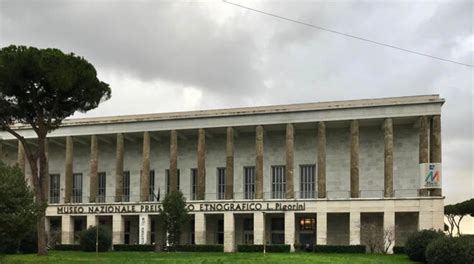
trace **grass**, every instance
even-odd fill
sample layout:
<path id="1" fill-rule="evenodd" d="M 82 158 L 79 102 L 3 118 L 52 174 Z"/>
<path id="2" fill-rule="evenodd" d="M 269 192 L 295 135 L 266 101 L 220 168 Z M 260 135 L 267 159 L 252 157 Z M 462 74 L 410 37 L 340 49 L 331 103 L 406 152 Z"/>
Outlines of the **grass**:
<path id="1" fill-rule="evenodd" d="M 69 264 L 102 263 L 106 264 L 125 263 L 135 264 L 148 263 L 184 263 L 188 264 L 197 263 L 246 263 L 250 264 L 256 263 L 260 264 L 264 263 L 279 264 L 296 263 L 301 264 L 312 263 L 348 263 L 352 264 L 393 263 L 415 263 L 410 261 L 406 255 L 384 255 L 362 254 L 326 254 L 304 253 L 267 253 L 265 256 L 261 253 L 165 253 L 143 252 L 114 252 L 100 253 L 97 257 L 95 253 L 90 253 L 70 251 L 51 251 L 47 257 L 39 257 L 33 254 L 27 255 L 8 255 L 0 259 L 0 263 L 4 264 L 37 263 L 60 263 Z"/>

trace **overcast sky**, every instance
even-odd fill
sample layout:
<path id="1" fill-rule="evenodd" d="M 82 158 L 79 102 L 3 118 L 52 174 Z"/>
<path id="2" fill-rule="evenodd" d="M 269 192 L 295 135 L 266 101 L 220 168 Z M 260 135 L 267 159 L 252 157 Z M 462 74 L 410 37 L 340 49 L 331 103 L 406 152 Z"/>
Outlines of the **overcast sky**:
<path id="1" fill-rule="evenodd" d="M 98 109 L 77 116 L 99 116 L 260 105 L 426 94 L 440 94 L 446 101 L 442 111 L 444 192 L 447 204 L 474 197 L 473 152 L 474 147 L 473 122 L 473 68 L 435 60 L 333 34 L 255 13 L 218 1 L 195 2 L 149 1 L 43 1 L 0 0 L 0 46 L 15 44 L 57 48 L 83 56 L 95 66 L 101 79 L 112 86 L 112 99 L 104 103 Z M 473 1 L 249 1 L 235 0 L 236 3 L 339 31 L 469 64 L 474 64 Z"/>

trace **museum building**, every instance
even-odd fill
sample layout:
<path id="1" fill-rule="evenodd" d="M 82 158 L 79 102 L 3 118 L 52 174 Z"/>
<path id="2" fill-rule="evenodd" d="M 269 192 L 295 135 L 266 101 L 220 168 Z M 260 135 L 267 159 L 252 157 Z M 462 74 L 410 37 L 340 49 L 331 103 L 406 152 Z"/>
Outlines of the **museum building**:
<path id="1" fill-rule="evenodd" d="M 441 110 L 444 100 L 437 95 L 414 96 L 211 110 L 64 120 L 63 125 L 48 136 L 49 186 L 49 202 L 46 212 L 49 243 L 70 244 L 78 243 L 78 233 L 90 226 L 105 225 L 113 232 L 113 244 L 164 244 L 166 235 L 162 227 L 159 213 L 164 195 L 173 190 L 180 190 L 185 196 L 191 219 L 181 232 L 181 244 L 223 244 L 225 252 L 234 252 L 238 244 L 290 244 L 293 251 L 295 245 L 357 245 L 365 243 L 368 225 L 374 225 L 383 230 L 394 229 L 396 245 L 403 245 L 408 233 L 421 229 L 443 229 L 443 199 L 441 185 Z M 28 179 L 31 175 L 22 145 L 8 133 L 0 131 L 0 159 L 7 164 L 18 164 Z M 27 127 L 17 126 L 16 131 L 34 144 L 35 133 Z"/>

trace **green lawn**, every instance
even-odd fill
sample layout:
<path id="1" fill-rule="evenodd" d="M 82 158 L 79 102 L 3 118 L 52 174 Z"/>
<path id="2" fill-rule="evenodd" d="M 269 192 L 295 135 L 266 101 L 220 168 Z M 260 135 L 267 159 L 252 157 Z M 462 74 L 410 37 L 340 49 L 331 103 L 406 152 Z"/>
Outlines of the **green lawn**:
<path id="1" fill-rule="evenodd" d="M 391 255 L 353 254 L 326 254 L 304 253 L 267 253 L 265 256 L 261 253 L 165 253 L 143 252 L 114 252 L 100 253 L 98 257 L 93 253 L 58 251 L 53 251 L 46 257 L 39 257 L 35 255 L 8 255 L 0 259 L 0 263 L 10 264 L 23 263 L 63 263 L 68 264 L 83 263 L 131 263 L 135 264 L 146 263 L 187 263 L 185 264 L 198 263 L 265 263 L 277 264 L 296 263 L 300 264 L 309 263 L 348 263 L 352 264 L 389 263 L 415 263 L 408 260 L 407 255 Z"/>

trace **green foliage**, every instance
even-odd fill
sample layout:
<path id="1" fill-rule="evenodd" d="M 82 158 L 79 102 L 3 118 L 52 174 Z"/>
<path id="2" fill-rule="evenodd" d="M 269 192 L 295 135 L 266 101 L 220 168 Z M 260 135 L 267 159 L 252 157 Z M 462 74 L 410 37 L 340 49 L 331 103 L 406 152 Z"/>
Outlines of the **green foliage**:
<path id="1" fill-rule="evenodd" d="M 34 232 L 36 221 L 42 210 L 44 210 L 44 206 L 41 206 L 34 201 L 34 194 L 28 187 L 24 177 L 22 173 L 18 167 L 11 167 L 0 162 L 0 253 L 4 252 L 13 253 L 17 251 L 20 245 L 21 240 L 27 235 Z"/>
<path id="2" fill-rule="evenodd" d="M 37 233 L 35 230 L 34 232 L 30 232 L 25 236 L 23 238 L 20 243 L 19 251 L 24 254 L 29 254 L 36 253 L 38 250 L 37 237 Z"/>
<path id="3" fill-rule="evenodd" d="M 112 242 L 112 237 L 111 233 L 109 229 L 103 226 L 99 226 L 97 231 L 97 226 L 92 226 L 80 233 L 80 245 L 82 251 L 95 252 L 96 250 L 96 240 L 98 240 L 98 251 L 103 252 L 107 251 L 111 248 Z M 98 230 L 98 235 L 97 233 Z"/>
<path id="4" fill-rule="evenodd" d="M 448 232 L 451 237 L 454 233 L 455 229 L 457 229 L 457 234 L 461 236 L 461 232 L 460 228 L 462 219 L 466 216 L 469 215 L 474 217 L 474 199 L 470 199 L 462 202 L 451 205 L 446 205 L 444 208 L 444 213 L 449 224 L 450 225 L 445 224 L 445 228 Z"/>
<path id="5" fill-rule="evenodd" d="M 223 252 L 223 245 L 214 245 L 208 244 L 210 245 L 176 245 L 174 248 L 175 251 L 182 252 Z"/>
<path id="6" fill-rule="evenodd" d="M 445 235 L 442 232 L 433 230 L 422 230 L 413 233 L 408 237 L 405 246 L 405 252 L 411 260 L 416 261 L 425 262 L 425 254 L 426 248 L 430 242 Z"/>
<path id="7" fill-rule="evenodd" d="M 260 245 L 254 244 L 255 245 L 249 244 L 240 244 L 242 245 L 237 245 L 237 251 L 240 252 L 263 252 L 263 245 L 259 244 Z"/>
<path id="8" fill-rule="evenodd" d="M 266 252 L 273 253 L 277 253 L 290 252 L 290 245 L 286 244 L 272 244 L 270 245 L 266 245 L 265 250 L 266 248 Z"/>
<path id="9" fill-rule="evenodd" d="M 396 254 L 405 254 L 405 247 L 401 246 L 394 246 L 393 249 L 393 253 Z"/>
<path id="10" fill-rule="evenodd" d="M 57 244 L 56 246 L 55 244 L 54 250 L 63 251 L 77 251 L 81 250 L 81 246 L 77 244 Z"/>
<path id="11" fill-rule="evenodd" d="M 189 218 L 188 211 L 186 207 L 186 202 L 184 197 L 181 191 L 172 191 L 166 195 L 163 201 L 161 211 L 160 209 L 160 214 L 164 220 L 164 228 L 167 233 L 167 240 L 170 248 L 175 247 L 179 242 L 180 232 L 183 226 L 188 222 Z"/>
<path id="12" fill-rule="evenodd" d="M 39 49 L 32 47 L 19 46 L 11 45 L 0 50 L 0 125 L 7 126 L 17 122 L 31 125 L 36 128 L 42 122 L 48 132 L 58 127 L 64 119 L 78 111 L 84 112 L 96 108 L 101 101 L 110 98 L 111 92 L 109 85 L 97 79 L 97 74 L 95 68 L 83 58 L 72 54 L 65 54 L 57 49 Z"/>
<path id="13" fill-rule="evenodd" d="M 291 252 L 290 251 L 290 245 L 286 244 L 273 244 L 269 245 L 265 245 L 265 251 L 271 253 Z M 260 244 L 256 245 L 237 245 L 237 251 L 240 252 L 263 252 L 264 248 L 264 246 Z"/>
<path id="14" fill-rule="evenodd" d="M 314 248 L 314 252 L 321 253 L 366 253 L 366 246 L 362 245 L 315 245 Z"/>
<path id="15" fill-rule="evenodd" d="M 154 251 L 155 249 L 155 245 L 142 245 L 138 244 L 134 245 L 128 244 L 116 244 L 114 245 L 113 246 L 113 250 L 116 251 L 140 251 L 138 252 Z"/>
<path id="16" fill-rule="evenodd" d="M 469 264 L 474 262 L 473 250 L 474 244 L 472 239 L 468 239 L 447 237 L 441 237 L 434 240 L 427 246 L 425 254 L 426 260 L 429 264 Z"/>

